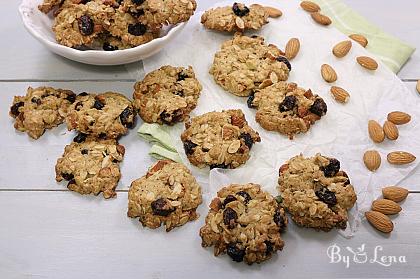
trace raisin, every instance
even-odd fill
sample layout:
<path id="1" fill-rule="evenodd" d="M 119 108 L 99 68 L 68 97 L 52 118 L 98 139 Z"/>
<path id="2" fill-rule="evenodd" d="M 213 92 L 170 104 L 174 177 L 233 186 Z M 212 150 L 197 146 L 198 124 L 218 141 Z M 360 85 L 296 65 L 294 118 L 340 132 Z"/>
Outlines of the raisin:
<path id="1" fill-rule="evenodd" d="M 129 11 L 129 14 L 135 18 L 139 18 L 139 17 L 144 15 L 145 14 L 143 9 L 141 9 L 134 12 L 132 11 Z"/>
<path id="2" fill-rule="evenodd" d="M 279 204 L 281 204 L 283 200 L 284 199 L 280 196 L 282 195 L 279 195 L 275 197 L 276 202 Z"/>
<path id="3" fill-rule="evenodd" d="M 24 106 L 24 102 L 18 102 L 14 104 L 11 107 L 10 111 L 12 115 L 17 116 L 19 115 L 19 108 L 23 106 Z"/>
<path id="4" fill-rule="evenodd" d="M 317 98 L 312 105 L 309 110 L 313 113 L 321 117 L 322 116 L 326 114 L 327 110 L 327 106 L 323 99 Z"/>
<path id="5" fill-rule="evenodd" d="M 135 23 L 137 24 L 129 24 L 128 29 L 128 33 L 135 36 L 140 36 L 145 34 L 147 30 L 146 26 L 140 23 Z"/>
<path id="6" fill-rule="evenodd" d="M 41 104 L 41 99 L 37 98 L 38 97 L 33 97 L 31 100 L 31 102 L 36 104 L 39 105 Z"/>
<path id="7" fill-rule="evenodd" d="M 214 164 L 210 165 L 210 170 L 215 168 L 228 169 L 229 167 L 229 166 L 223 163 L 219 164 Z"/>
<path id="8" fill-rule="evenodd" d="M 103 50 L 106 51 L 113 51 L 118 50 L 118 47 L 116 46 L 112 46 L 110 43 L 106 42 L 103 45 Z"/>
<path id="9" fill-rule="evenodd" d="M 227 204 L 233 201 L 237 200 L 233 195 L 230 195 L 226 196 L 226 197 L 223 202 L 223 207 L 227 205 L 225 204 Z"/>
<path id="10" fill-rule="evenodd" d="M 225 209 L 223 213 L 223 220 L 225 225 L 230 229 L 231 229 L 235 228 L 236 224 L 236 219 L 237 221 L 238 216 L 235 210 L 232 209 L 228 207 L 228 208 Z"/>
<path id="11" fill-rule="evenodd" d="M 184 97 L 184 95 L 183 91 L 175 91 L 177 92 L 173 92 L 173 94 L 181 97 Z"/>
<path id="12" fill-rule="evenodd" d="M 133 110 L 129 107 L 126 107 L 121 113 L 119 117 L 122 124 L 123 125 L 128 128 L 132 129 L 134 125 L 134 121 L 131 121 L 130 118 L 133 114 Z"/>
<path id="13" fill-rule="evenodd" d="M 79 96 L 85 96 L 90 95 L 86 92 L 82 92 L 77 95 Z"/>
<path id="14" fill-rule="evenodd" d="M 63 173 L 61 175 L 65 180 L 70 181 L 74 179 L 74 175 L 73 174 Z"/>
<path id="15" fill-rule="evenodd" d="M 351 183 L 349 178 L 346 172 L 342 171 L 341 170 L 342 176 L 343 176 L 347 178 L 348 179 L 344 182 L 344 186 L 349 185 Z"/>
<path id="16" fill-rule="evenodd" d="M 81 154 L 85 155 L 88 154 L 88 150 L 86 149 L 82 149 L 81 152 Z"/>
<path id="17" fill-rule="evenodd" d="M 176 109 L 178 110 L 175 110 L 171 113 L 169 113 L 165 110 L 160 114 L 160 118 L 163 123 L 168 125 L 172 125 L 177 122 L 181 121 L 183 117 L 183 113 L 181 109 Z"/>
<path id="18" fill-rule="evenodd" d="M 73 142 L 80 143 L 84 142 L 86 140 L 87 136 L 87 135 L 83 133 L 79 133 L 73 140 Z"/>
<path id="19" fill-rule="evenodd" d="M 289 70 L 290 72 L 292 68 L 290 63 L 286 57 L 282 56 L 278 56 L 276 59 L 277 61 L 282 62 L 286 65 Z"/>
<path id="20" fill-rule="evenodd" d="M 190 77 L 186 74 L 182 72 L 181 72 L 178 74 L 177 81 L 182 81 L 186 79 L 187 78 L 188 78 Z"/>
<path id="21" fill-rule="evenodd" d="M 328 165 L 324 167 L 320 167 L 321 171 L 323 171 L 325 176 L 327 177 L 331 177 L 335 176 L 340 169 L 340 163 L 337 159 L 333 158 L 331 158 L 329 159 L 329 163 Z"/>
<path id="22" fill-rule="evenodd" d="M 273 244 L 269 241 L 268 240 L 264 241 L 264 242 L 266 246 L 266 255 L 268 255 L 272 253 L 274 249 L 273 246 Z"/>
<path id="23" fill-rule="evenodd" d="M 66 98 L 66 100 L 70 102 L 70 103 L 74 103 L 76 99 L 76 94 L 72 93 L 69 93 Z"/>
<path id="24" fill-rule="evenodd" d="M 293 110 L 293 109 L 296 105 L 297 101 L 297 99 L 295 96 L 289 95 L 284 98 L 284 99 L 279 105 L 279 111 L 282 112 Z"/>
<path id="25" fill-rule="evenodd" d="M 80 100 L 77 104 L 76 102 L 75 109 L 77 111 L 78 111 L 82 108 L 80 107 L 83 107 L 83 104 Z"/>
<path id="26" fill-rule="evenodd" d="M 245 250 L 239 248 L 234 244 L 230 243 L 227 247 L 227 254 L 231 257 L 233 261 L 238 262 L 242 262 L 245 255 Z"/>
<path id="27" fill-rule="evenodd" d="M 316 196 L 322 201 L 330 206 L 332 206 L 336 205 L 337 201 L 335 194 L 335 193 L 329 190 L 328 189 L 328 188 L 323 186 L 323 187 L 316 191 L 315 192 Z"/>
<path id="28" fill-rule="evenodd" d="M 255 94 L 253 91 L 248 97 L 247 102 L 247 106 L 250 108 L 256 108 L 255 104 L 254 106 L 253 103 L 255 97 L 254 93 Z"/>
<path id="29" fill-rule="evenodd" d="M 98 136 L 99 139 L 106 139 L 107 138 L 107 134 L 105 132 L 101 132 Z"/>
<path id="30" fill-rule="evenodd" d="M 247 204 L 251 199 L 252 201 L 252 197 L 245 191 L 240 191 L 235 194 L 244 198 L 244 203 Z"/>
<path id="31" fill-rule="evenodd" d="M 153 212 L 153 214 L 160 216 L 167 216 L 176 209 L 169 203 L 169 201 L 163 198 L 159 198 L 151 203 L 151 207 Z"/>
<path id="32" fill-rule="evenodd" d="M 248 133 L 241 133 L 239 137 L 239 139 L 243 139 L 245 143 L 246 146 L 250 149 L 251 149 L 254 143 L 254 142 L 251 135 Z"/>
<path id="33" fill-rule="evenodd" d="M 106 104 L 104 104 L 100 101 L 97 99 L 96 98 L 93 106 L 93 108 L 94 108 L 98 110 L 102 110 L 105 105 Z"/>
<path id="34" fill-rule="evenodd" d="M 185 142 L 184 143 L 184 149 L 187 155 L 191 155 L 193 154 L 195 149 L 197 146 L 197 144 L 193 143 L 193 142 L 189 140 Z"/>
<path id="35" fill-rule="evenodd" d="M 89 35 L 93 34 L 94 30 L 94 23 L 92 19 L 87 15 L 83 15 L 78 19 L 79 29 L 82 35 L 88 36 Z"/>
<path id="36" fill-rule="evenodd" d="M 232 9 L 235 14 L 236 15 L 240 17 L 246 16 L 249 12 L 250 11 L 249 8 L 244 5 L 243 9 L 240 8 L 238 3 L 235 2 L 232 7 Z"/>
<path id="37" fill-rule="evenodd" d="M 279 209 L 276 209 L 275 213 L 273 217 L 273 219 L 275 223 L 279 228 L 279 231 L 282 232 L 286 227 L 286 222 Z"/>
<path id="38" fill-rule="evenodd" d="M 142 4 L 145 0 L 132 0 L 133 3 L 138 5 Z"/>

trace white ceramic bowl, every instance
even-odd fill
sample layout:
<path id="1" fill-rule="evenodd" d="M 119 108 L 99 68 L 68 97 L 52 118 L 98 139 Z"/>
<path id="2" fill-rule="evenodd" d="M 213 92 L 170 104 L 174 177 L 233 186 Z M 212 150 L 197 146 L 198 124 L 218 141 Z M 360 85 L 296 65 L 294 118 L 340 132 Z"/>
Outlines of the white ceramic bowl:
<path id="1" fill-rule="evenodd" d="M 175 26 L 170 26 L 163 29 L 159 38 L 155 39 L 148 43 L 129 49 L 112 51 L 92 50 L 83 51 L 64 46 L 57 43 L 52 30 L 52 26 L 54 19 L 51 15 L 46 15 L 39 11 L 37 7 L 43 0 L 23 0 L 19 8 L 19 11 L 25 27 L 29 33 L 51 51 L 66 58 L 83 63 L 94 65 L 118 65 L 125 64 L 141 60 L 151 56 L 159 52 L 162 48 L 173 40 L 176 36 L 184 27 L 186 23 L 182 23 Z"/>

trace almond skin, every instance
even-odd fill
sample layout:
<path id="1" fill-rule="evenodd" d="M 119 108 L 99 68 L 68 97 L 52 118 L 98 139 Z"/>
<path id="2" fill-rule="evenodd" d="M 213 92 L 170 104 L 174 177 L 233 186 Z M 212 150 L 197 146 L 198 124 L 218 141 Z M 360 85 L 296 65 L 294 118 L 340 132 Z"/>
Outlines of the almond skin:
<path id="1" fill-rule="evenodd" d="M 322 25 L 327 26 L 331 24 L 332 22 L 330 18 L 329 17 L 318 12 L 313 12 L 315 13 L 311 13 L 311 17 L 312 17 L 314 21 Z"/>
<path id="2" fill-rule="evenodd" d="M 400 111 L 392 111 L 394 112 L 390 112 L 387 116 L 387 120 L 397 125 L 401 125 L 410 122 L 411 118 L 412 117 L 408 114 Z"/>
<path id="3" fill-rule="evenodd" d="M 350 97 L 350 95 L 347 91 L 340 87 L 336 86 L 332 86 L 330 90 L 330 91 L 332 95 L 335 100 L 341 103 L 347 103 Z"/>
<path id="4" fill-rule="evenodd" d="M 401 165 L 407 164 L 411 163 L 416 160 L 416 157 L 410 153 L 403 151 L 396 151 L 389 153 L 387 156 L 387 160 L 390 164 Z"/>
<path id="5" fill-rule="evenodd" d="M 368 43 L 368 41 L 366 37 L 360 34 L 353 34 L 349 35 L 350 38 L 358 43 L 364 47 L 366 47 Z"/>
<path id="6" fill-rule="evenodd" d="M 386 137 L 390 140 L 394 140 L 398 139 L 399 135 L 399 132 L 397 126 L 393 123 L 389 121 L 385 121 L 384 125 L 383 126 L 383 130 L 385 134 Z"/>
<path id="7" fill-rule="evenodd" d="M 374 211 L 368 211 L 364 214 L 369 223 L 375 228 L 380 231 L 385 233 L 389 233 L 393 231 L 394 226 L 392 221 L 391 221 L 389 217 L 380 212 Z"/>
<path id="8" fill-rule="evenodd" d="M 369 120 L 368 125 L 368 132 L 370 137 L 374 142 L 379 143 L 383 142 L 385 138 L 385 134 L 382 127 L 379 123 L 374 120 Z"/>
<path id="9" fill-rule="evenodd" d="M 386 215 L 393 215 L 399 213 L 402 209 L 400 205 L 395 202 L 391 200 L 385 199 L 379 199 L 372 202 L 372 210 L 380 212 Z"/>
<path id="10" fill-rule="evenodd" d="M 382 194 L 385 199 L 391 200 L 395 202 L 400 202 L 404 200 L 408 196 L 409 192 L 408 190 L 402 187 L 396 186 L 389 186 L 382 189 Z"/>
<path id="11" fill-rule="evenodd" d="M 335 82 L 337 79 L 337 75 L 335 71 L 331 66 L 327 64 L 323 64 L 321 67 L 321 74 L 324 80 L 329 83 Z"/>
<path id="12" fill-rule="evenodd" d="M 311 13 L 315 12 L 319 12 L 321 10 L 319 6 L 315 3 L 311 1 L 302 1 L 300 5 L 304 10 Z"/>
<path id="13" fill-rule="evenodd" d="M 290 60 L 296 57 L 300 49 L 300 41 L 296 38 L 291 38 L 287 43 L 285 49 L 285 56 Z"/>
<path id="14" fill-rule="evenodd" d="M 345 40 L 347 41 L 343 41 L 335 45 L 332 50 L 333 53 L 336 57 L 341 58 L 345 56 L 350 50 L 352 46 L 352 42 L 349 40 Z"/>
<path id="15" fill-rule="evenodd" d="M 365 56 L 359 56 L 361 57 L 357 57 L 357 62 L 363 67 L 369 70 L 376 70 L 378 67 L 378 63 L 373 59 L 369 57 Z"/>
<path id="16" fill-rule="evenodd" d="M 280 11 L 280 10 L 273 7 L 265 6 L 264 9 L 266 11 L 269 16 L 269 17 L 276 18 L 281 17 L 282 15 L 282 11 Z"/>
<path id="17" fill-rule="evenodd" d="M 368 169 L 373 172 L 377 170 L 380 167 L 381 163 L 381 157 L 378 151 L 374 150 L 369 150 L 364 153 L 363 160 L 366 167 Z"/>

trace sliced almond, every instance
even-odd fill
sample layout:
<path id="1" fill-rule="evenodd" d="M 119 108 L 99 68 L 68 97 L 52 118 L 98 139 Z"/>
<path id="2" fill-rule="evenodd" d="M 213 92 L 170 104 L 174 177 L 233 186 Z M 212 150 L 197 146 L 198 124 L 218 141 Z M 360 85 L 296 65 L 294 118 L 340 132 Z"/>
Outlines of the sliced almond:
<path id="1" fill-rule="evenodd" d="M 244 21 L 239 17 L 236 17 L 235 22 L 236 26 L 241 30 L 244 30 L 245 26 L 245 25 Z"/>
<path id="2" fill-rule="evenodd" d="M 311 1 L 302 1 L 300 4 L 301 7 L 306 11 L 311 13 L 315 12 L 319 12 L 321 9 L 318 4 L 315 3 Z"/>
<path id="3" fill-rule="evenodd" d="M 322 25 L 327 26 L 331 24 L 332 22 L 330 18 L 329 17 L 318 12 L 314 12 L 310 14 L 312 15 L 311 16 L 314 21 Z"/>
<path id="4" fill-rule="evenodd" d="M 399 133 L 397 126 L 393 123 L 389 121 L 385 121 L 384 125 L 383 126 L 383 130 L 385 134 L 386 137 L 390 140 L 394 140 L 398 139 Z"/>
<path id="5" fill-rule="evenodd" d="M 392 111 L 394 112 L 390 112 L 387 116 L 387 120 L 397 125 L 401 125 L 410 122 L 411 118 L 412 117 L 408 114 L 404 112 L 398 111 Z"/>
<path id="6" fill-rule="evenodd" d="M 349 93 L 347 91 L 340 87 L 336 86 L 332 86 L 330 90 L 330 91 L 332 95 L 335 100 L 341 103 L 347 103 L 350 97 Z"/>
<path id="7" fill-rule="evenodd" d="M 273 84 L 274 83 L 270 80 L 272 79 L 266 79 L 257 87 L 260 89 L 262 89 L 269 86 Z"/>
<path id="8" fill-rule="evenodd" d="M 241 144 L 240 140 L 236 140 L 234 141 L 229 145 L 228 149 L 228 153 L 231 153 L 232 154 L 237 152 Z"/>
<path id="9" fill-rule="evenodd" d="M 273 7 L 265 6 L 264 9 L 266 11 L 269 16 L 269 17 L 276 18 L 281 17 L 282 15 L 282 14 L 281 10 L 277 9 Z"/>
<path id="10" fill-rule="evenodd" d="M 390 164 L 401 165 L 408 164 L 416 160 L 416 157 L 412 154 L 408 152 L 402 151 L 396 151 L 389 153 L 387 156 L 387 160 Z"/>
<path id="11" fill-rule="evenodd" d="M 334 82 L 337 80 L 337 75 L 335 71 L 331 66 L 327 64 L 323 64 L 321 67 L 321 74 L 324 80 L 329 83 Z"/>
<path id="12" fill-rule="evenodd" d="M 379 143 L 383 142 L 384 138 L 385 140 L 385 135 L 382 127 L 379 123 L 374 120 L 369 120 L 368 125 L 368 132 L 370 137 L 374 142 Z"/>
<path id="13" fill-rule="evenodd" d="M 291 38 L 287 43 L 285 49 L 285 54 L 286 58 L 290 60 L 296 57 L 300 49 L 300 41 L 296 38 Z"/>
<path id="14" fill-rule="evenodd" d="M 368 41 L 366 37 L 360 34 L 352 34 L 350 35 L 349 36 L 349 37 L 364 47 L 366 47 L 368 43 Z"/>
<path id="15" fill-rule="evenodd" d="M 357 62 L 363 67 L 369 70 L 376 70 L 378 67 L 378 63 L 372 58 L 365 56 L 361 56 L 357 57 Z"/>
<path id="16" fill-rule="evenodd" d="M 339 43 L 334 46 L 332 51 L 335 56 L 339 58 L 341 58 L 345 56 L 350 50 L 352 46 L 352 44 L 350 40 L 346 40 Z"/>
<path id="17" fill-rule="evenodd" d="M 368 169 L 373 172 L 374 171 L 375 171 L 380 167 L 381 163 L 381 157 L 378 151 L 374 150 L 369 150 L 364 153 L 363 160 L 366 167 Z"/>

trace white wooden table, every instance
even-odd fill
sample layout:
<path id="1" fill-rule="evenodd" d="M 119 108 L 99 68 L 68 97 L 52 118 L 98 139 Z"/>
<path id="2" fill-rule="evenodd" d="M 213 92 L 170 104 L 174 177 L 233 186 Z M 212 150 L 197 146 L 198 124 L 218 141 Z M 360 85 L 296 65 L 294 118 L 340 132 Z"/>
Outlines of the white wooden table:
<path id="1" fill-rule="evenodd" d="M 198 231 L 202 221 L 192 223 L 169 234 L 158 232 L 145 242 L 143 230 L 138 228 L 137 221 L 126 219 L 127 185 L 122 186 L 117 199 L 106 201 L 99 197 L 83 197 L 58 187 L 43 185 L 34 185 L 30 187 L 21 187 L 4 183 L 5 179 L 0 176 L 0 278 L 191 278 L 191 270 L 202 270 L 201 278 L 225 278 L 228 268 L 230 278 L 262 278 L 259 269 L 281 270 L 282 278 L 330 277 L 420 277 L 420 193 L 412 193 L 403 204 L 404 211 L 394 221 L 396 229 L 389 237 L 377 232 L 364 221 L 355 237 L 346 240 L 335 232 L 314 234 L 311 230 L 297 228 L 292 224 L 294 234 L 285 234 L 286 246 L 284 251 L 264 265 L 249 267 L 213 257 L 210 251 L 200 248 L 200 238 L 188 239 L 179 237 L 185 229 Z M 133 83 L 141 72 L 141 62 L 125 66 L 111 67 L 95 67 L 72 62 L 48 52 L 25 31 L 18 16 L 17 8 L 19 0 L 3 2 L 0 20 L 0 33 L 3 39 L 0 48 L 0 92 L 14 91 L 16 95 L 22 94 L 27 86 L 46 83 L 67 88 L 86 88 L 93 91 L 115 90 L 130 94 Z M 420 48 L 420 0 L 385 1 L 381 0 L 343 0 L 349 5 L 386 31 Z M 420 54 L 418 50 L 398 75 L 411 90 L 415 90 L 415 80 L 420 79 Z M 5 162 L 4 157 L 0 152 L 0 166 L 6 176 L 8 168 L 21 168 L 21 174 L 30 185 L 30 175 L 37 175 L 37 167 L 27 162 Z M 364 244 L 368 259 L 373 262 L 356 263 L 346 246 L 355 250 Z M 400 183 L 410 189 L 418 188 L 420 176 L 418 168 L 413 175 Z M 191 267 L 186 259 L 199 254 L 207 254 L 206 260 Z M 173 247 L 175 241 L 188 247 L 189 255 L 179 254 Z M 335 263 L 331 263 L 327 253 L 328 247 L 335 244 L 335 249 L 341 249 L 340 256 L 333 252 Z M 2 113 L 1 118 L 7 118 L 7 104 L 0 104 Z M 141 249 L 149 252 L 149 258 L 140 258 L 137 252 Z M 211 1 L 200 0 L 199 7 L 204 8 L 211 5 Z M 138 166 L 139 176 L 146 170 L 147 165 Z M 380 262 L 398 260 L 407 262 L 393 262 L 389 267 Z M 8 133 L 10 127 L 1 127 L 2 133 Z M 203 205 L 199 212 L 204 215 L 207 205 Z M 43 156 L 38 149 L 33 156 Z M 381 256 L 398 256 L 385 259 Z M 350 256 L 347 266 L 346 256 Z M 362 254 L 358 259 L 364 261 Z M 375 248 L 377 257 L 375 262 Z"/>

